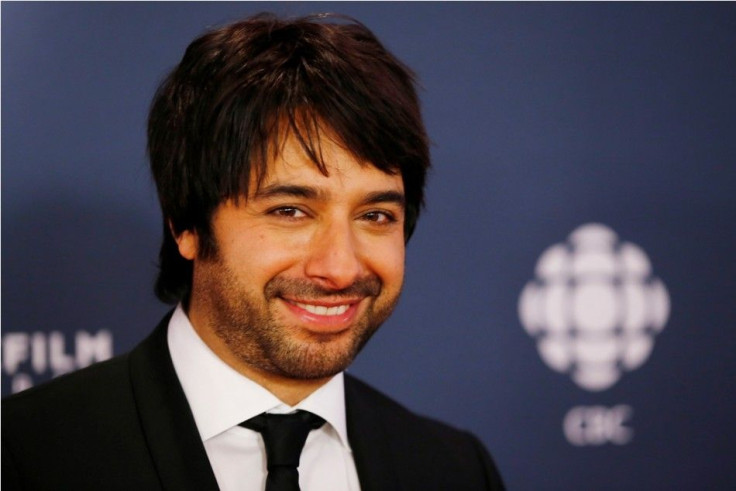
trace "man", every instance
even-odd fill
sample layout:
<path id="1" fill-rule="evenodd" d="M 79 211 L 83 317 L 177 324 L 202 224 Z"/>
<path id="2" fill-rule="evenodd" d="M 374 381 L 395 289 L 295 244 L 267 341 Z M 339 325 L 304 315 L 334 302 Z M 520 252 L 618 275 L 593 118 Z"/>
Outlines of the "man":
<path id="1" fill-rule="evenodd" d="M 344 19 L 320 16 L 290 20 L 261 15 L 207 33 L 193 42 L 154 98 L 149 121 L 149 155 L 164 217 L 164 234 L 156 292 L 161 299 L 178 305 L 145 341 L 130 353 L 9 398 L 3 405 L 3 489 L 187 489 L 260 490 L 264 489 L 353 490 L 500 489 L 503 484 L 488 454 L 475 437 L 413 414 L 343 371 L 394 308 L 402 286 L 405 248 L 420 212 L 429 154 L 412 75 L 363 25 Z"/>

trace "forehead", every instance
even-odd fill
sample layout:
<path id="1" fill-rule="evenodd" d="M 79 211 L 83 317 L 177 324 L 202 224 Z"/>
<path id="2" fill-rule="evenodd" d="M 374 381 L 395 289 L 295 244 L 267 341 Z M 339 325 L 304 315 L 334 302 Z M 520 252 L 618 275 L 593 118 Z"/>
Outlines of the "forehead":
<path id="1" fill-rule="evenodd" d="M 250 194 L 258 194 L 260 190 L 274 185 L 289 184 L 307 185 L 332 189 L 364 189 L 383 188 L 390 190 L 403 192 L 403 183 L 400 173 L 388 173 L 376 167 L 372 163 L 360 160 L 335 139 L 322 133 L 314 143 L 314 153 L 323 165 L 323 169 L 310 157 L 297 137 L 290 131 L 280 143 L 278 151 L 272 153 L 266 164 L 263 175 L 252 183 Z"/>

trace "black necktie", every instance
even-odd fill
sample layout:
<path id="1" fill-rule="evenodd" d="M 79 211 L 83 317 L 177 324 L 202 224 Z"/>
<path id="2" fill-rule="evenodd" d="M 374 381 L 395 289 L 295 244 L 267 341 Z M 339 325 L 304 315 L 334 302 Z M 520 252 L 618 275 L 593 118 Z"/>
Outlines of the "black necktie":
<path id="1" fill-rule="evenodd" d="M 294 413 L 288 414 L 273 414 L 263 413 L 240 424 L 240 426 L 257 431 L 262 435 L 266 448 L 268 473 L 265 491 L 299 491 L 298 468 L 302 449 L 310 431 L 320 427 L 326 422 L 322 418 L 306 411 L 299 410 Z"/>

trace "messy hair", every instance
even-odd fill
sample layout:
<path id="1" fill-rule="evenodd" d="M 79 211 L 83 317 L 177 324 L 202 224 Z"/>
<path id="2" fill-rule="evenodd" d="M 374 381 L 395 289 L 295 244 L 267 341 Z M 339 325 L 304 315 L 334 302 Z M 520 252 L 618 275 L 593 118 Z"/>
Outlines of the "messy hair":
<path id="1" fill-rule="evenodd" d="M 261 14 L 208 32 L 190 43 L 182 59 L 160 86 L 152 102 L 148 125 L 148 152 L 164 220 L 164 237 L 160 253 L 156 294 L 162 301 L 172 303 L 186 299 L 191 287 L 192 263 L 180 256 L 174 237 L 186 230 L 195 232 L 199 238 L 199 257 L 207 258 L 216 251 L 211 229 L 212 213 L 223 201 L 247 196 L 251 182 L 258 184 L 265 175 L 271 153 L 287 133 L 293 135 L 320 171 L 327 174 L 318 143 L 320 134 L 328 132 L 360 162 L 366 162 L 387 173 L 402 175 L 406 197 L 405 239 L 410 238 L 422 206 L 425 178 L 430 162 L 427 137 L 421 117 L 414 76 L 410 69 L 391 54 L 365 26 L 350 18 L 325 14 L 283 20 L 271 14 Z"/>

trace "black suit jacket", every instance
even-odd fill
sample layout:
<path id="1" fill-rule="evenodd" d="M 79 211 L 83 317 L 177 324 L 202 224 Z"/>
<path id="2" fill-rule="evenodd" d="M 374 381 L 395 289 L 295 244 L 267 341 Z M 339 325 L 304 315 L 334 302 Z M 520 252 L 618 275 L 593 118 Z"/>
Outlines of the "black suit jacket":
<path id="1" fill-rule="evenodd" d="M 188 404 L 173 367 L 166 339 L 168 315 L 150 336 L 130 353 L 59 378 L 47 384 L 23 392 L 2 401 L 2 490 L 130 490 L 215 491 L 218 487 Z M 488 453 L 475 437 L 437 422 L 417 416 L 353 377 L 346 376 L 345 381 L 348 434 L 363 491 L 420 490 L 482 490 L 503 488 L 499 475 Z"/>

